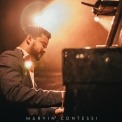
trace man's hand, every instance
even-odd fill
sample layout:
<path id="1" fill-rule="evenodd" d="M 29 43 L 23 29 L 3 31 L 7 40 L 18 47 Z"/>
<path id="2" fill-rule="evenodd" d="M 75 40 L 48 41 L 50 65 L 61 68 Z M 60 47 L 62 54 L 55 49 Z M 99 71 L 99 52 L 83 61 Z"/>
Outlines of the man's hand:
<path id="1" fill-rule="evenodd" d="M 64 108 L 59 107 L 59 108 L 56 109 L 55 112 L 56 115 L 59 115 L 64 113 Z"/>

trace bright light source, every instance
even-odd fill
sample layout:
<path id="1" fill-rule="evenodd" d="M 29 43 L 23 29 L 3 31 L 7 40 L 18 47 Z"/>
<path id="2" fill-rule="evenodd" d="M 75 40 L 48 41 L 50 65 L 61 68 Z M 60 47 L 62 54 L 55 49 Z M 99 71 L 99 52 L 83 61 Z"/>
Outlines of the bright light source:
<path id="1" fill-rule="evenodd" d="M 24 64 L 25 68 L 30 69 L 31 68 L 33 63 L 31 62 L 33 61 L 28 60 L 30 61 L 25 61 Z"/>
<path id="2" fill-rule="evenodd" d="M 99 17 L 97 16 L 95 16 L 94 19 L 95 22 L 99 22 Z"/>
<path id="3" fill-rule="evenodd" d="M 42 16 L 35 16 L 34 21 L 36 24 L 37 25 L 39 26 L 40 25 L 41 17 Z"/>
<path id="4" fill-rule="evenodd" d="M 58 1 L 52 2 L 52 3 L 48 5 L 45 9 L 42 9 L 44 10 L 39 12 L 41 13 L 35 14 L 37 13 L 33 14 L 33 24 L 36 26 L 40 26 L 46 29 L 51 32 L 55 31 L 56 33 L 58 29 L 64 25 L 65 25 L 69 18 L 70 17 L 66 15 L 69 15 L 70 10 L 69 9 L 71 8 L 66 5 L 60 0 Z"/>
<path id="5" fill-rule="evenodd" d="M 110 31 L 112 23 L 112 18 L 114 17 L 110 16 L 95 16 L 94 19 L 94 21 L 99 23 L 100 24 L 108 31 Z"/>

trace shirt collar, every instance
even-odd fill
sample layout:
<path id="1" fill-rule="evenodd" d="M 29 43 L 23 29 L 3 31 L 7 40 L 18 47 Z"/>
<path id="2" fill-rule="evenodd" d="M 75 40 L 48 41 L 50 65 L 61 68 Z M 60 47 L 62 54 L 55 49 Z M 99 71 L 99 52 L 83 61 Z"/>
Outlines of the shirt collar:
<path id="1" fill-rule="evenodd" d="M 23 59 L 28 56 L 30 56 L 30 54 L 25 51 L 25 50 L 20 47 L 17 47 L 17 49 L 20 49 L 22 51 L 23 55 Z"/>

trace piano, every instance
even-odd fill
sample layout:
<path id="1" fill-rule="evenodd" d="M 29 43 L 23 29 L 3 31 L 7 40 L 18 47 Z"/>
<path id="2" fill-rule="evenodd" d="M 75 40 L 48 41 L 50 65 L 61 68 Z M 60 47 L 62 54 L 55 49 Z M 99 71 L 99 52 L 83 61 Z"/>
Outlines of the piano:
<path id="1" fill-rule="evenodd" d="M 62 54 L 62 67 L 63 83 L 66 87 L 66 90 L 64 102 L 64 112 L 63 117 L 64 117 L 63 121 L 72 120 L 79 121 L 86 120 L 111 121 L 121 121 L 122 119 L 121 114 L 122 116 L 122 49 L 120 45 L 117 46 L 119 47 L 113 47 L 112 44 L 119 38 L 122 26 L 122 0 L 120 0 L 118 4 L 117 11 L 116 10 L 114 22 L 110 31 L 107 38 L 106 43 L 104 47 L 97 48 L 69 48 L 63 49 Z"/>

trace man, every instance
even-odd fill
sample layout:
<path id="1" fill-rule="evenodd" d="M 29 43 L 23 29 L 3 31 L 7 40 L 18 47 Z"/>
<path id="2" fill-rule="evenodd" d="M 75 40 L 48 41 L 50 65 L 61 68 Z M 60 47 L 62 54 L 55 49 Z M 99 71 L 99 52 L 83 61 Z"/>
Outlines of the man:
<path id="1" fill-rule="evenodd" d="M 34 68 L 33 64 L 37 61 L 39 61 L 41 57 L 45 52 L 45 48 L 46 50 L 50 37 L 51 39 L 51 34 L 46 30 L 40 27 L 34 27 L 30 26 L 26 28 L 25 32 L 26 32 L 24 41 L 14 50 L 12 51 L 7 51 L 3 52 L 0 56 L 0 105 L 1 117 L 0 119 L 6 119 L 6 118 L 10 120 L 19 121 L 22 119 L 23 122 L 25 118 L 26 117 L 36 115 L 43 116 L 47 116 L 54 115 L 57 113 L 57 109 L 51 108 L 54 107 L 60 107 L 62 102 L 62 96 L 63 96 L 61 91 L 50 91 L 39 89 L 38 90 L 37 86 L 34 81 Z M 62 108 L 60 112 L 64 112 Z"/>

